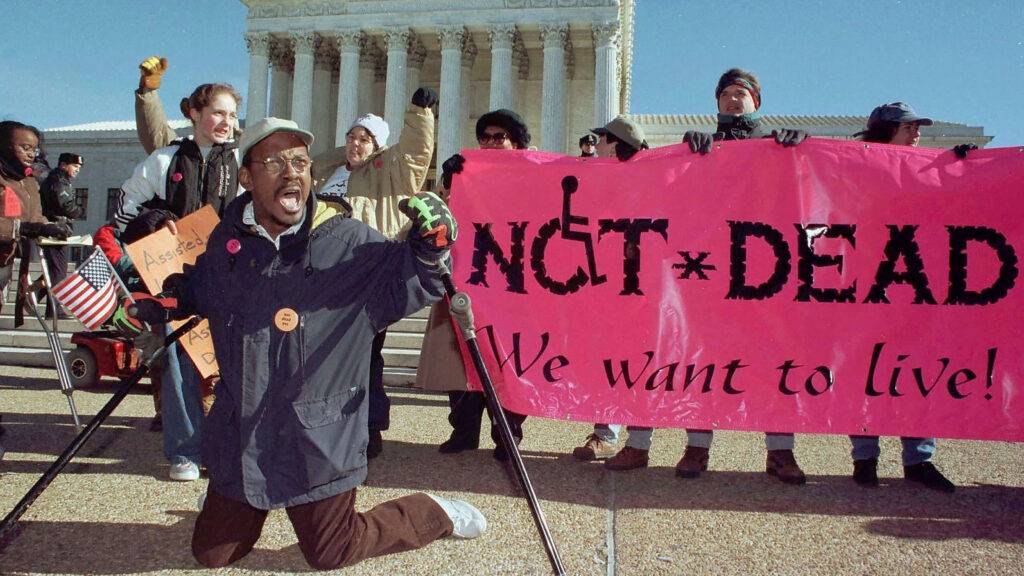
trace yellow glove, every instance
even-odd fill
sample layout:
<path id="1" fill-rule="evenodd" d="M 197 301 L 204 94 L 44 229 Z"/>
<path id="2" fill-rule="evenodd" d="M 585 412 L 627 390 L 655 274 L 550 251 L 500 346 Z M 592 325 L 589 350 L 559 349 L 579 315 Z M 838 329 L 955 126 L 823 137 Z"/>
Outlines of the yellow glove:
<path id="1" fill-rule="evenodd" d="M 140 73 L 140 90 L 155 90 L 160 87 L 162 76 L 166 71 L 168 67 L 168 59 L 155 56 L 151 56 L 142 61 L 139 65 Z"/>

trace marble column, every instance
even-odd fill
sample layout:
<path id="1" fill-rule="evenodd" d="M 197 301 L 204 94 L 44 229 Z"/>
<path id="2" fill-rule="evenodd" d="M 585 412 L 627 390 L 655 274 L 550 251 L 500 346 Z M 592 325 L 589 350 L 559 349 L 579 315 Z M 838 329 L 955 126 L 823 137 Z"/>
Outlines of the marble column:
<path id="1" fill-rule="evenodd" d="M 339 85 L 338 89 L 335 140 L 335 146 L 343 146 L 348 128 L 357 117 L 359 100 L 360 58 L 361 47 L 365 38 L 360 30 L 342 30 L 336 32 L 335 40 L 339 53 Z"/>
<path id="2" fill-rule="evenodd" d="M 445 160 L 460 150 L 460 127 L 459 123 L 461 100 L 460 94 L 462 65 L 461 67 L 462 50 L 467 34 L 463 26 L 444 26 L 439 29 L 439 37 L 441 48 L 441 57 L 439 119 L 436 157 L 438 172 Z"/>
<path id="3" fill-rule="evenodd" d="M 514 88 L 512 98 L 512 109 L 518 113 L 525 119 L 528 115 L 527 106 L 527 81 L 529 77 L 530 62 L 528 53 L 521 41 L 517 38 L 513 45 L 513 59 L 515 67 Z"/>
<path id="4" fill-rule="evenodd" d="M 246 121 L 250 126 L 265 117 L 267 112 L 267 102 L 269 55 L 269 35 L 265 32 L 250 32 L 245 34 L 246 47 L 250 55 L 248 98 L 246 113 Z"/>
<path id="5" fill-rule="evenodd" d="M 469 134 L 469 142 L 473 142 L 475 137 L 473 133 L 476 126 L 467 126 L 472 107 L 472 89 L 471 85 L 473 64 L 478 53 L 478 49 L 468 32 L 463 46 L 461 55 L 460 94 L 459 129 L 458 147 L 462 148 L 466 143 L 466 138 Z"/>
<path id="6" fill-rule="evenodd" d="M 297 123 L 300 128 L 309 130 L 311 121 L 313 72 L 314 64 L 314 53 L 316 38 L 314 33 L 310 31 L 294 32 L 290 35 L 295 55 L 294 73 L 291 106 L 291 119 Z"/>
<path id="7" fill-rule="evenodd" d="M 542 87 L 541 150 L 564 153 L 566 140 L 565 111 L 566 73 L 565 46 L 568 35 L 568 24 L 545 24 L 541 26 L 541 36 L 543 43 L 543 78 Z"/>
<path id="8" fill-rule="evenodd" d="M 618 105 L 618 45 L 620 28 L 618 22 L 607 22 L 609 23 L 594 24 L 592 28 L 595 48 L 594 96 L 595 100 L 595 126 L 602 126 L 619 114 Z"/>
<path id="9" fill-rule="evenodd" d="M 269 115 L 280 118 L 288 118 L 290 114 L 290 104 L 292 84 L 292 74 L 293 58 L 288 42 L 280 38 L 271 44 L 270 53 L 271 65 L 270 108 Z"/>
<path id="10" fill-rule="evenodd" d="M 368 36 L 365 36 L 364 42 L 361 49 L 358 75 L 358 105 L 356 113 L 356 117 L 373 112 L 373 100 L 374 94 L 375 72 L 378 57 L 376 49 Z"/>
<path id="11" fill-rule="evenodd" d="M 398 141 L 402 129 L 404 113 L 408 104 L 406 83 L 407 83 L 408 54 L 412 35 L 408 28 L 395 28 L 386 30 L 384 35 L 387 48 L 387 56 L 385 104 L 384 118 L 390 129 L 389 143 L 379 142 L 381 146 L 393 144 Z"/>
<path id="12" fill-rule="evenodd" d="M 513 107 L 513 90 L 512 59 L 513 43 L 516 32 L 515 26 L 511 24 L 500 24 L 491 27 L 489 33 L 491 44 L 491 61 L 489 105 L 488 110 Z"/>
<path id="13" fill-rule="evenodd" d="M 416 40 L 409 54 L 406 95 L 409 100 L 416 90 L 421 86 L 420 81 L 422 69 L 427 55 L 426 49 L 420 41 Z"/>
<path id="14" fill-rule="evenodd" d="M 311 152 L 315 155 L 332 148 L 332 142 L 334 135 L 330 127 L 331 118 L 334 106 L 331 97 L 332 70 L 338 67 L 337 58 L 330 43 L 321 41 L 316 44 L 312 91 L 312 104 L 310 130 L 314 135 L 314 141 Z"/>

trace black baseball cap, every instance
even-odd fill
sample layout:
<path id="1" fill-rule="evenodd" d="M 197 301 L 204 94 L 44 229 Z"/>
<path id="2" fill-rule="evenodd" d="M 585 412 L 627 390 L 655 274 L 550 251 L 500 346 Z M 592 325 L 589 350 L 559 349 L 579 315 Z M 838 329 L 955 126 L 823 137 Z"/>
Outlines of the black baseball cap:
<path id="1" fill-rule="evenodd" d="M 928 126 L 933 125 L 933 120 L 929 118 L 918 116 L 910 105 L 904 102 L 897 101 L 879 106 L 874 109 L 871 114 L 868 121 L 868 129 L 883 122 L 904 123 L 909 123 L 913 122 L 921 125 Z"/>

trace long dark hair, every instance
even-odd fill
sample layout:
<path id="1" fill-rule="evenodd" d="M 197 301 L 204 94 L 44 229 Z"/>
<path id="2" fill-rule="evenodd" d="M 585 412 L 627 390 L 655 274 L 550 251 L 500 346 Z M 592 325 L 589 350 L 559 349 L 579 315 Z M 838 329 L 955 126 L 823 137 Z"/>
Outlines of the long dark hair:
<path id="1" fill-rule="evenodd" d="M 873 124 L 869 125 L 867 129 L 859 134 L 861 140 L 866 142 L 879 143 L 890 143 L 901 125 L 899 122 L 887 121 L 880 121 Z"/>

